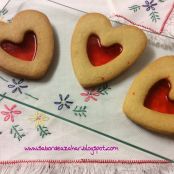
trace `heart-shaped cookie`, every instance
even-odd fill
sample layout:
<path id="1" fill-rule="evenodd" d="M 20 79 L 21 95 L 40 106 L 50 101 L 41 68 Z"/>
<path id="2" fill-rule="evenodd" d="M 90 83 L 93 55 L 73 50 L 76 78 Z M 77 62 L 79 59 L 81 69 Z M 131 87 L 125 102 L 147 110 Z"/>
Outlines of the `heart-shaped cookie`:
<path id="1" fill-rule="evenodd" d="M 135 78 L 126 98 L 124 103 L 123 110 L 130 119 L 136 123 L 150 130 L 161 133 L 168 134 L 174 134 L 174 73 L 173 69 L 174 65 L 174 56 L 167 56 L 159 59 L 155 61 L 147 67 Z"/>
<path id="2" fill-rule="evenodd" d="M 32 10 L 26 10 L 17 14 L 13 19 L 11 23 L 0 22 L 0 68 L 5 71 L 13 75 L 26 78 L 33 79 L 38 79 L 44 76 L 48 69 L 52 60 L 54 49 L 54 42 L 53 31 L 50 23 L 47 17 L 42 13 L 38 11 Z"/>
<path id="3" fill-rule="evenodd" d="M 143 31 L 137 28 L 138 27 L 124 25 L 116 28 L 113 28 L 109 20 L 104 16 L 100 14 L 96 13 L 90 13 L 81 17 L 76 26 L 72 37 L 71 48 L 72 62 L 75 73 L 80 83 L 84 87 L 89 87 L 101 84 L 112 79 L 117 76 L 125 70 L 134 63 L 136 59 L 140 56 L 146 46 L 147 40 L 146 36 Z"/>

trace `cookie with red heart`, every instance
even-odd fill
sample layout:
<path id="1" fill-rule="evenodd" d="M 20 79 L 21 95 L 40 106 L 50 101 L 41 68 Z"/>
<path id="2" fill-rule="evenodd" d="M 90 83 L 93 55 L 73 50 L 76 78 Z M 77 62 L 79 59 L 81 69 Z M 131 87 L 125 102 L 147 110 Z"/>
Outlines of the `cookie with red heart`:
<path id="1" fill-rule="evenodd" d="M 146 46 L 147 40 L 146 36 L 143 31 L 133 26 L 123 25 L 119 27 L 112 27 L 111 23 L 106 17 L 101 14 L 95 13 L 90 13 L 81 17 L 78 22 L 74 30 L 72 38 L 71 47 L 71 52 L 72 62 L 75 74 L 80 83 L 84 87 L 90 87 L 101 84 L 110 80 L 116 77 L 124 71 L 134 63 L 140 56 L 143 52 Z"/>
<path id="2" fill-rule="evenodd" d="M 42 13 L 38 11 L 32 10 L 26 10 L 17 14 L 13 19 L 11 23 L 0 22 L 0 68 L 4 71 L 16 76 L 21 77 L 32 79 L 39 79 L 45 75 L 51 63 L 53 57 L 54 49 L 54 41 L 53 30 L 51 25 L 47 16 Z"/>
<path id="3" fill-rule="evenodd" d="M 174 63 L 174 56 L 167 56 L 158 59 L 144 69 L 134 80 L 132 85 L 129 90 L 124 103 L 123 110 L 125 113 L 131 120 L 147 129 L 157 132 L 165 134 L 174 134 L 174 69 L 173 71 Z"/>

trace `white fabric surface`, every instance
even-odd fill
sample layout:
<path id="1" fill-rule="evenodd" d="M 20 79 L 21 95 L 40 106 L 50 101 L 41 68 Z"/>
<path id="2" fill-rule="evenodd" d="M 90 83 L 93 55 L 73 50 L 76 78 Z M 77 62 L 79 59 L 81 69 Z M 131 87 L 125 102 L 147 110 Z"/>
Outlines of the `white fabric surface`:
<path id="1" fill-rule="evenodd" d="M 173 10 L 173 7 L 174 1 L 170 0 L 171 1 L 159 1 L 155 0 L 151 1 L 138 0 L 134 1 L 127 0 L 123 2 L 118 0 L 114 0 L 110 1 L 111 5 L 110 4 L 112 11 L 113 9 L 113 15 L 112 13 L 113 19 L 121 20 L 117 18 L 119 17 L 118 16 L 125 19 L 131 23 L 132 23 L 155 32 L 159 33 L 163 32 L 164 27 L 166 26 L 166 22 L 168 21 L 168 18 Z"/>
<path id="2" fill-rule="evenodd" d="M 87 12 L 98 12 L 109 16 L 111 11 L 110 8 L 108 1 L 109 2 L 108 0 L 94 0 L 96 1 L 88 0 L 84 1 L 76 0 L 51 0 L 49 1 L 55 3 L 59 3 L 63 5 L 64 5 L 80 10 Z"/>
<path id="3" fill-rule="evenodd" d="M 53 0 L 53 1 L 70 7 L 88 12 L 97 12 L 102 13 L 106 15 L 111 19 L 123 23 L 136 25 L 141 28 L 166 35 L 172 37 L 174 36 L 173 22 L 174 14 L 173 8 L 174 4 L 173 0 L 164 1 L 160 1 L 154 0 L 153 1 L 147 0 L 149 1 L 139 0 L 133 1 L 129 0 L 123 1 L 125 2 L 118 0 L 107 0 L 105 1 L 101 0 L 97 0 L 93 1 L 89 0 L 84 1 L 76 0 L 70 1 L 72 0 Z M 136 11 L 135 7 L 138 7 Z"/>
<path id="4" fill-rule="evenodd" d="M 74 125 L 53 117 L 46 114 L 49 119 L 45 121 L 46 126 L 48 127 L 51 134 L 42 139 L 39 135 L 32 119 L 37 111 L 3 98 L 0 105 L 0 125 L 2 134 L 0 135 L 3 140 L 0 145 L 0 161 L 9 160 L 16 160 L 55 159 L 79 159 L 83 158 L 108 159 L 125 159 L 129 160 L 132 159 L 137 160 L 154 159 L 158 159 L 157 157 L 147 154 L 115 141 L 84 129 Z M 30 87 L 21 89 L 23 93 L 21 95 L 19 91 L 12 93 L 13 88 L 7 88 L 8 85 L 14 84 L 12 80 L 13 77 L 1 72 L 1 94 L 7 93 L 6 95 L 23 102 L 45 110 L 46 111 L 57 114 L 66 114 L 64 118 L 78 122 L 83 125 L 85 122 L 93 124 L 93 123 L 97 122 L 96 111 L 91 109 L 91 115 L 87 116 L 87 118 L 80 118 L 73 115 L 72 111 L 64 110 L 59 112 L 53 102 L 57 100 L 60 91 L 65 94 L 70 92 L 76 96 L 75 100 L 77 101 L 83 102 L 83 98 L 80 98 L 79 91 L 80 89 L 83 93 L 83 90 L 78 83 L 73 73 L 70 57 L 70 41 L 73 28 L 81 13 L 50 3 L 42 1 L 42 3 L 33 1 L 25 1 L 21 2 L 13 0 L 7 5 L 8 13 L 3 16 L 4 19 L 10 19 L 19 11 L 26 9 L 35 9 L 44 12 L 49 18 L 54 28 L 56 40 L 56 47 L 60 48 L 56 51 L 54 64 L 46 78 L 37 82 L 27 81 L 23 82 Z M 89 153 L 70 151 L 66 153 L 64 152 L 51 152 L 47 151 L 43 152 L 29 151 L 25 152 L 24 147 L 33 147 L 41 145 L 48 146 L 67 146 L 71 145 L 78 146 L 76 145 L 82 146 L 86 144 L 90 146 L 95 145 L 103 145 L 118 146 L 119 150 L 114 153 L 110 152 L 111 153 L 100 152 L 94 156 Z M 15 103 L 16 107 L 14 110 L 20 110 L 22 114 L 16 115 L 14 113 L 14 122 L 11 121 L 11 118 L 4 122 L 5 115 L 1 113 L 8 110 L 4 106 L 12 107 Z M 10 129 L 12 125 L 19 125 L 23 130 L 25 136 L 19 141 L 10 134 Z M 28 92 L 36 97 L 40 98 L 38 101 L 24 94 L 26 92 Z M 104 124 L 99 119 L 100 124 Z M 15 79 L 17 83 L 19 79 Z M 8 82 L 4 81 L 3 79 L 7 80 Z M 73 82 L 72 84 L 68 82 Z"/>
<path id="5" fill-rule="evenodd" d="M 145 174 L 143 173 L 150 174 L 154 173 L 167 174 L 173 174 L 174 170 L 173 168 L 173 164 L 152 164 L 154 163 L 148 164 L 129 164 L 131 163 L 124 164 L 120 163 L 116 164 L 112 163 L 113 164 L 104 163 L 106 164 L 96 163 L 61 163 L 63 164 L 57 163 L 52 163 L 50 164 L 46 162 L 43 164 L 38 162 L 36 163 L 29 163 L 31 164 L 25 163 L 21 163 L 10 165 L 3 166 L 3 168 L 2 169 L 0 165 L 0 174 L 7 174 L 5 173 L 12 174 L 41 174 L 90 174 L 94 174 L 98 173 L 103 174 Z M 6 168 L 6 170 L 3 169 Z M 17 173 L 16 171 L 17 168 Z"/>
<path id="6" fill-rule="evenodd" d="M 10 20 L 16 12 L 26 9 L 35 9 L 44 12 L 49 18 L 54 28 L 56 41 L 56 50 L 54 63 L 46 77 L 39 81 L 25 81 L 21 83 L 29 86 L 22 89 L 22 94 L 18 91 L 13 93 L 11 88 L 7 87 L 13 83 L 13 77 L 1 72 L 0 73 L 0 93 L 4 95 L 5 91 L 7 96 L 18 101 L 17 102 L 10 101 L 4 98 L 0 104 L 0 133 L 0 138 L 3 140 L 0 144 L 0 161 L 12 160 L 61 159 L 103 159 L 150 160 L 161 159 L 152 155 L 143 152 L 98 134 L 94 132 L 95 130 L 113 137 L 118 138 L 124 141 L 171 159 L 174 159 L 173 147 L 174 143 L 172 138 L 167 137 L 151 133 L 139 127 L 126 118 L 122 111 L 122 105 L 127 91 L 133 79 L 138 73 L 141 70 L 152 61 L 160 56 L 173 54 L 173 50 L 168 50 L 156 47 L 152 45 L 148 45 L 143 55 L 131 68 L 119 77 L 108 84 L 111 89 L 108 90 L 108 95 L 102 95 L 96 97 L 97 101 L 91 99 L 87 102 L 84 101 L 84 97 L 79 94 L 85 93 L 84 89 L 80 86 L 73 72 L 71 63 L 70 50 L 71 36 L 75 25 L 82 13 L 63 7 L 47 1 L 38 2 L 33 0 L 20 2 L 13 0 L 8 5 L 8 13 L 2 17 Z M 119 150 L 115 152 L 98 152 L 95 156 L 83 151 L 78 153 L 74 151 L 66 152 L 44 151 L 34 151 L 28 152 L 24 151 L 24 147 L 29 146 L 54 146 L 58 145 L 65 146 L 71 145 L 78 146 L 86 145 L 90 146 L 99 145 L 114 146 L 118 146 Z M 48 129 L 51 134 L 42 138 L 36 128 L 34 123 L 31 119 L 37 111 L 23 105 L 28 104 L 46 112 L 47 119 L 45 119 L 44 124 Z M 65 108 L 58 110 L 54 102 L 59 100 L 59 93 L 64 97 L 68 94 L 70 94 L 69 100 L 74 101 L 70 109 Z M 9 107 L 14 106 L 12 105 L 16 104 L 15 110 L 22 111 L 19 115 L 14 117 L 14 123 L 10 119 L 4 121 L 5 115 L 2 114 L 2 111 L 6 111 L 5 105 Z M 17 138 L 13 138 L 14 133 L 10 134 L 10 129 L 12 125 L 19 125 L 25 135 L 19 142 Z M 81 106 L 87 105 L 88 111 L 86 117 L 82 116 L 75 116 L 73 110 L 76 105 Z M 81 125 L 86 126 L 85 129 L 76 125 L 70 123 L 71 121 Z M 25 94 L 29 94 L 40 100 L 37 100 Z M 50 115 L 58 115 L 61 119 L 56 118 Z M 87 128 L 94 129 L 90 132 Z M 69 122 L 62 119 L 69 119 Z M 16 78 L 16 82 L 20 81 Z M 22 102 L 20 105 L 18 102 Z"/>

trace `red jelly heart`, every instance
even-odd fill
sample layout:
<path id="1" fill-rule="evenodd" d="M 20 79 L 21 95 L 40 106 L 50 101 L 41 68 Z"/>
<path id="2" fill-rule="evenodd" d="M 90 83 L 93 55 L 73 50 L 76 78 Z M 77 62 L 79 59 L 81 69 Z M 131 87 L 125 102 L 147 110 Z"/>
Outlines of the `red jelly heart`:
<path id="1" fill-rule="evenodd" d="M 37 44 L 36 35 L 32 32 L 27 32 L 24 37 L 23 41 L 20 43 L 14 43 L 10 41 L 6 40 L 2 41 L 0 45 L 2 49 L 6 51 L 9 54 L 15 57 L 26 61 L 30 61 L 34 60 L 37 48 Z"/>
<path id="2" fill-rule="evenodd" d="M 87 53 L 90 61 L 92 65 L 97 66 L 99 66 L 105 64 L 110 61 L 117 57 L 122 51 L 123 49 L 121 45 L 117 43 L 112 45 L 108 47 L 102 46 L 100 40 L 98 36 L 94 34 L 93 34 L 89 36 L 87 44 Z"/>
<path id="3" fill-rule="evenodd" d="M 171 101 L 168 96 L 171 86 L 169 81 L 165 79 L 163 79 L 154 84 L 150 90 L 149 91 L 147 96 L 146 97 L 144 104 L 144 106 L 152 110 L 158 111 L 158 112 L 170 114 L 174 114 L 174 101 Z"/>

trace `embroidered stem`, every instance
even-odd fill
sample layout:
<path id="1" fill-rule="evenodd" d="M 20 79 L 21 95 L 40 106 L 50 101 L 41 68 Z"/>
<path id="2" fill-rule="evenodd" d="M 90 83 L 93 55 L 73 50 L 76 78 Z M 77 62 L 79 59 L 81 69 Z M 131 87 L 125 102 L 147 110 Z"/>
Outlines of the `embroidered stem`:
<path id="1" fill-rule="evenodd" d="M 8 11 L 5 7 L 5 9 L 0 10 L 0 16 L 2 16 L 8 13 Z"/>
<path id="2" fill-rule="evenodd" d="M 1 101 L 5 98 L 4 97 L 7 93 L 6 92 L 2 94 L 4 96 L 0 98 L 0 102 Z"/>
<path id="3" fill-rule="evenodd" d="M 130 7 L 129 6 L 129 10 L 133 10 L 134 12 L 134 13 L 138 11 L 139 9 L 140 11 L 140 6 L 138 5 L 134 5 Z"/>
<path id="4" fill-rule="evenodd" d="M 108 95 L 108 90 L 112 89 L 107 85 L 109 84 L 105 84 L 103 85 L 97 89 L 97 93 L 98 92 L 102 95 Z"/>
<path id="5" fill-rule="evenodd" d="M 6 82 L 8 82 L 8 80 L 7 80 L 1 76 L 0 75 L 0 79 L 1 79 Z"/>
<path id="6" fill-rule="evenodd" d="M 27 93 L 23 93 L 26 95 L 36 100 L 40 100 L 39 99 Z"/>
<path id="7" fill-rule="evenodd" d="M 5 9 L 10 2 L 12 0 L 8 0 L 7 2 L 2 9 L 2 10 Z"/>
<path id="8" fill-rule="evenodd" d="M 10 134 L 14 134 L 14 138 L 17 138 L 19 142 L 25 135 L 24 133 L 20 134 L 21 130 L 22 131 L 24 130 L 21 128 L 18 129 L 16 128 L 20 126 L 18 125 L 13 125 L 15 126 L 12 125 L 10 132 Z"/>
<path id="9" fill-rule="evenodd" d="M 154 11 L 153 10 L 150 14 L 150 16 L 152 20 L 152 22 L 155 22 L 156 24 L 157 20 L 160 20 L 159 13 Z"/>
<path id="10" fill-rule="evenodd" d="M 79 117 L 83 116 L 86 117 L 87 116 L 86 113 L 87 111 L 86 110 L 87 106 L 76 106 L 73 111 L 76 116 L 81 116 Z"/>
<path id="11" fill-rule="evenodd" d="M 52 134 L 47 130 L 49 129 L 45 126 L 38 125 L 37 130 L 39 133 L 40 131 L 40 135 L 43 139 L 45 136 Z"/>

